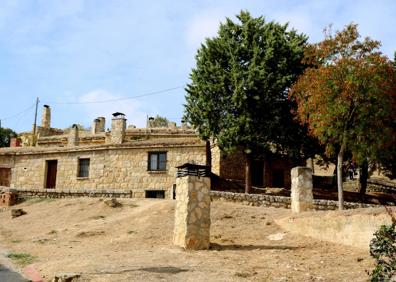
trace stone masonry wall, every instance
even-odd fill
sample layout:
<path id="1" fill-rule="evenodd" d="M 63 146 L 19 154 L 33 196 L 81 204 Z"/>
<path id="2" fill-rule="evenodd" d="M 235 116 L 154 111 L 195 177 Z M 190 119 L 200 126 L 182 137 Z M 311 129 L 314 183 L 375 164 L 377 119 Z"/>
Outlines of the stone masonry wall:
<path id="1" fill-rule="evenodd" d="M 219 200 L 223 201 L 241 203 L 246 205 L 255 206 L 273 207 L 282 208 L 291 208 L 291 201 L 290 197 L 278 196 L 259 194 L 252 194 L 236 193 L 216 191 L 211 191 L 211 196 L 212 200 Z M 338 209 L 337 201 L 327 200 L 313 199 L 314 209 L 319 210 L 334 210 Z M 360 203 L 344 202 L 345 209 L 363 208 L 370 207 L 377 207 L 380 205 L 364 204 Z"/>
<path id="2" fill-rule="evenodd" d="M 58 160 L 57 164 L 56 189 L 97 189 L 101 190 L 106 189 L 124 189 L 133 191 L 133 197 L 145 197 L 145 190 L 165 190 L 165 198 L 171 197 L 171 193 L 172 187 L 175 182 L 176 166 L 189 162 L 193 162 L 199 164 L 205 164 L 205 146 L 185 146 L 183 147 L 165 147 L 155 148 L 151 147 L 143 148 L 110 148 L 99 150 L 75 151 L 70 151 L 51 153 L 17 155 L 13 157 L 0 156 L 0 165 L 3 159 L 11 169 L 11 187 L 15 188 L 36 189 L 40 189 L 44 188 L 46 177 L 46 160 Z M 148 152 L 167 152 L 167 158 L 166 171 L 148 171 Z M 78 158 L 90 158 L 89 177 L 77 177 L 78 169 Z"/>

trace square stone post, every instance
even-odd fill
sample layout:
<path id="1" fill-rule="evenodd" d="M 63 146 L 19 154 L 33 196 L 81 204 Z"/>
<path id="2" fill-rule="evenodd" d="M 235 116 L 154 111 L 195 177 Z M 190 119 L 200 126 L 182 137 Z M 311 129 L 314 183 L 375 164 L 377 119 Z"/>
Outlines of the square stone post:
<path id="1" fill-rule="evenodd" d="M 303 167 L 299 166 L 299 167 L 292 168 L 291 173 L 291 179 L 292 183 L 291 188 L 291 208 L 293 213 L 298 213 L 309 210 L 313 210 L 313 195 L 312 190 L 313 186 L 312 177 L 312 169 L 307 167 Z"/>
<path id="2" fill-rule="evenodd" d="M 186 174 L 182 176 L 180 174 L 176 179 L 176 198 L 175 221 L 173 241 L 174 244 L 185 249 L 195 250 L 208 249 L 210 245 L 210 206 L 211 202 L 210 195 L 210 177 Z"/>

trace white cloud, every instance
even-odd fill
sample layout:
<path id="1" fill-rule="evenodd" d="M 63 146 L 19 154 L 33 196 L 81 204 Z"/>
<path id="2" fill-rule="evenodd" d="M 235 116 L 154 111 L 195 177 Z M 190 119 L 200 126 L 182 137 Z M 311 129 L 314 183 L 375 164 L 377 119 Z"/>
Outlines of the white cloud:
<path id="1" fill-rule="evenodd" d="M 140 102 L 135 99 L 130 99 L 111 102 L 97 103 L 99 101 L 116 100 L 126 98 L 119 95 L 113 94 L 105 90 L 98 89 L 89 92 L 81 96 L 78 101 L 81 103 L 85 103 L 87 104 L 82 104 L 84 113 L 84 118 L 90 119 L 90 123 L 96 118 L 102 116 L 106 117 L 106 128 L 111 128 L 111 123 L 112 113 L 121 112 L 125 114 L 127 119 L 128 119 L 127 123 L 136 125 L 138 127 L 145 127 L 146 123 L 146 113 L 144 113 L 143 106 Z"/>

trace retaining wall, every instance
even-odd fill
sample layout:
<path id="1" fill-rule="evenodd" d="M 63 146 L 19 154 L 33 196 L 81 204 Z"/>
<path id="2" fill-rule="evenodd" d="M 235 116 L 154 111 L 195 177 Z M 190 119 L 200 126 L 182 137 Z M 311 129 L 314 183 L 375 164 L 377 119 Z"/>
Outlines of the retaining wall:
<path id="1" fill-rule="evenodd" d="M 273 207 L 282 208 L 291 208 L 291 201 L 290 197 L 270 195 L 258 194 L 250 194 L 238 193 L 215 191 L 211 191 L 212 200 L 222 200 L 224 201 L 241 203 L 246 205 L 255 206 Z M 330 200 L 326 200 L 314 199 L 314 209 L 319 210 L 334 210 L 338 209 L 338 205 L 337 201 Z M 378 207 L 379 205 L 368 204 L 348 202 L 344 202 L 344 208 L 347 209 L 361 208 L 372 207 Z"/>
<path id="2" fill-rule="evenodd" d="M 3 191 L 9 191 L 17 193 L 19 197 L 41 197 L 56 198 L 79 197 L 100 197 L 123 198 L 133 198 L 133 192 L 128 190 L 110 189 L 106 190 L 94 189 L 72 189 L 74 190 L 60 189 L 53 190 L 47 189 L 39 189 L 41 190 L 27 189 L 20 188 L 18 189 L 3 189 Z M 0 190 L 1 193 L 1 187 Z"/>

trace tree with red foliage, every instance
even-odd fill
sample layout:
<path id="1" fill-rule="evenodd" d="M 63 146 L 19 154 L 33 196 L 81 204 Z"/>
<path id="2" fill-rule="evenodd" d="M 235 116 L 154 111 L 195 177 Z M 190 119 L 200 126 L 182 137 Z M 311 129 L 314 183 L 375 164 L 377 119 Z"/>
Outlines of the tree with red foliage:
<path id="1" fill-rule="evenodd" d="M 392 145 L 392 136 L 394 132 L 393 125 L 396 113 L 395 106 L 396 82 L 395 70 L 391 61 L 378 50 L 380 43 L 369 38 L 361 41 L 356 25 L 351 24 L 334 34 L 326 30 L 324 40 L 307 48 L 305 54 L 305 62 L 310 66 L 292 87 L 289 94 L 298 104 L 298 115 L 302 123 L 307 124 L 312 135 L 317 137 L 326 147 L 326 154 L 331 155 L 337 155 L 337 180 L 339 203 L 339 209 L 343 209 L 343 194 L 342 167 L 345 151 L 350 150 L 359 163 L 369 158 L 376 158 L 380 152 Z"/>

